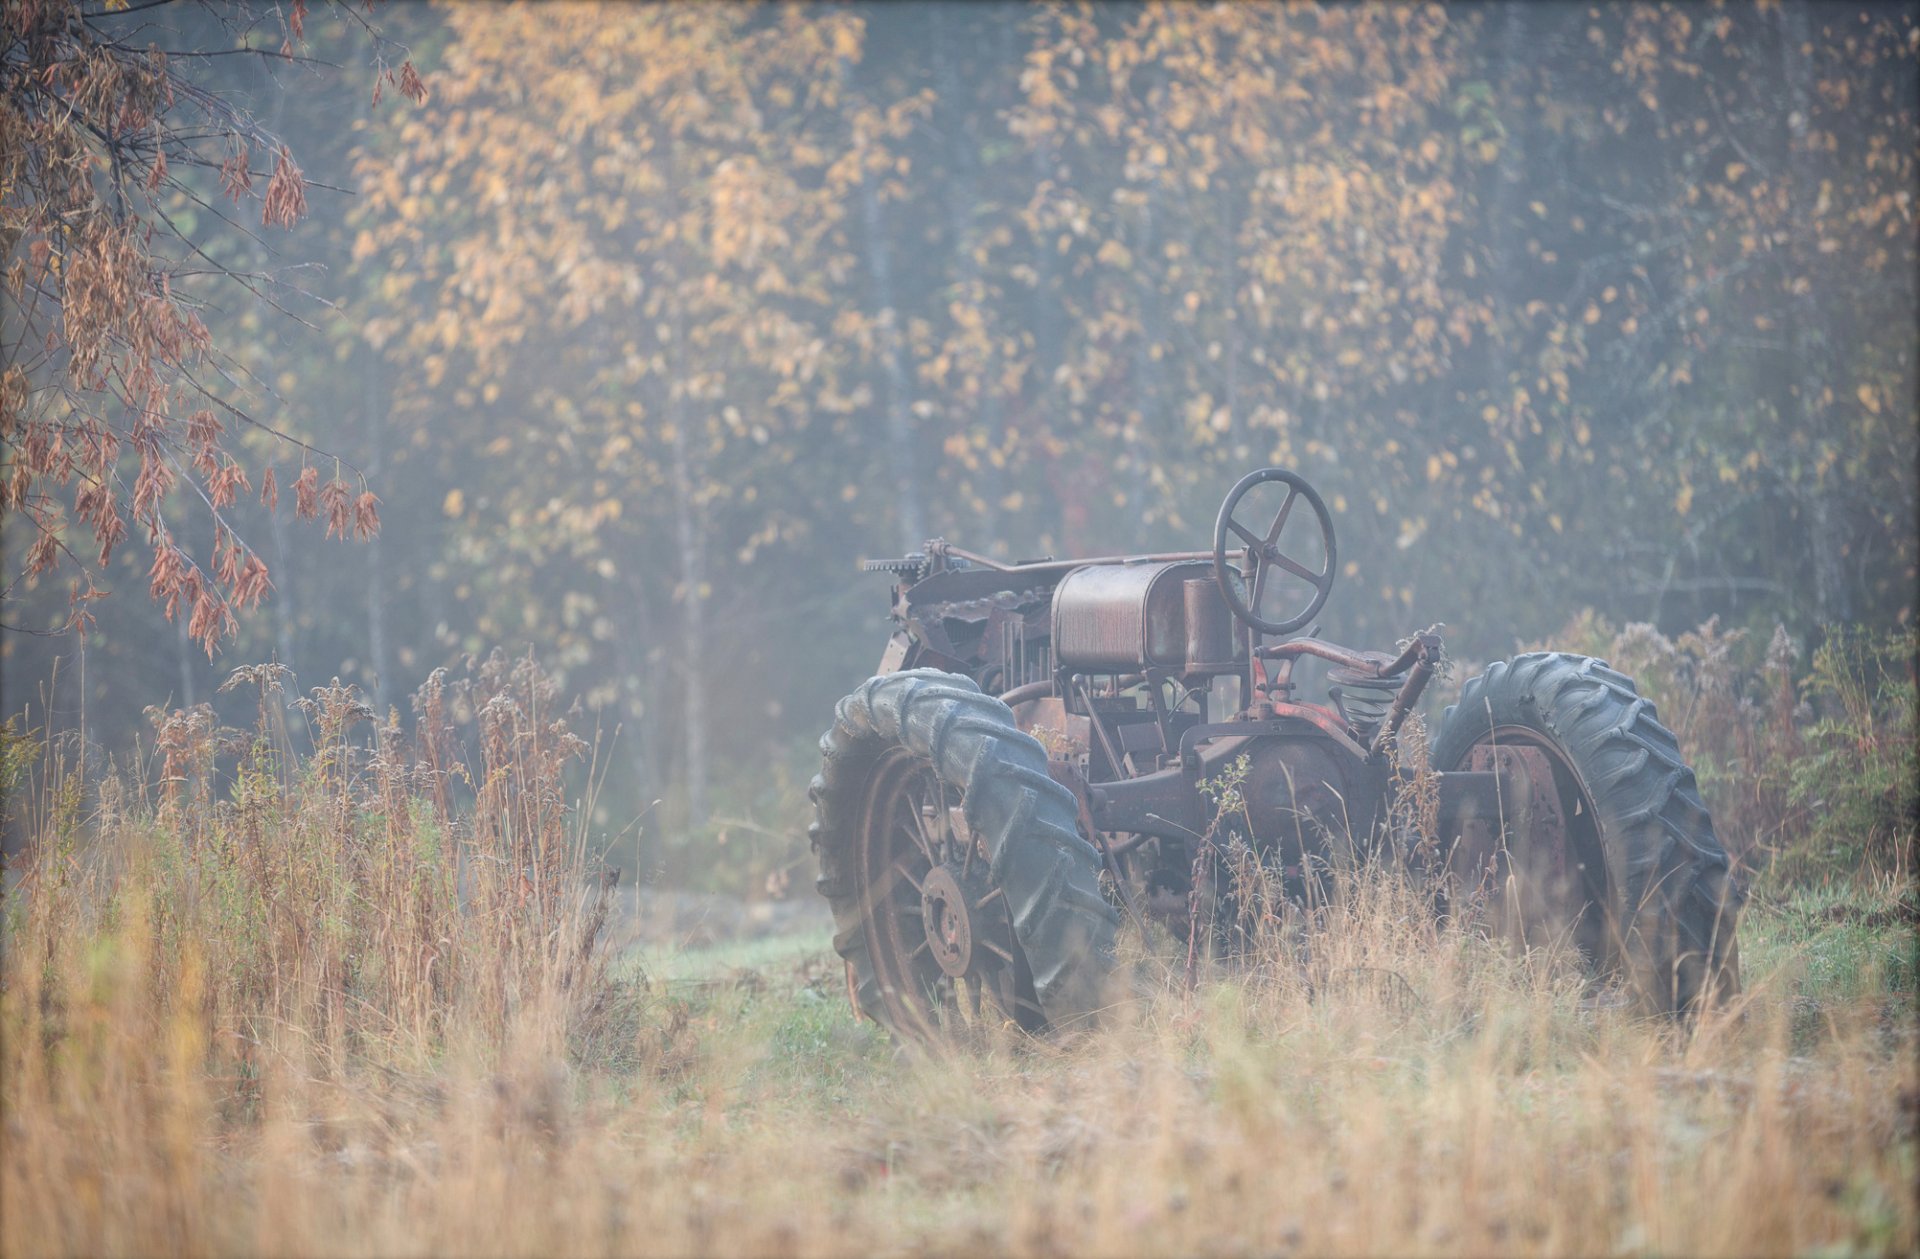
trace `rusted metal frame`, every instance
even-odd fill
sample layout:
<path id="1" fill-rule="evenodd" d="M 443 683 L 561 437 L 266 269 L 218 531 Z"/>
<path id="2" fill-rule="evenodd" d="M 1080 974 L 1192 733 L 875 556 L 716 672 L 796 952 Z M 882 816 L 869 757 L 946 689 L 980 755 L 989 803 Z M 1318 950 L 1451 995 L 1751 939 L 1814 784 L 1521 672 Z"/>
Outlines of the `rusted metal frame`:
<path id="1" fill-rule="evenodd" d="M 1171 737 L 1169 711 L 1161 689 L 1169 677 L 1165 670 L 1150 669 L 1145 670 L 1144 682 L 1155 717 L 1157 730 L 1160 737 L 1160 761 L 1171 757 L 1174 750 Z"/>
<path id="2" fill-rule="evenodd" d="M 1089 786 L 1084 777 L 1067 761 L 1048 758 L 1048 775 L 1067 788 L 1075 797 L 1080 825 L 1100 852 L 1122 905 L 1144 940 L 1147 935 L 1146 926 L 1132 899 L 1125 870 L 1120 860 L 1124 850 L 1110 844 L 1105 831 L 1095 825 L 1089 799 Z"/>
<path id="3" fill-rule="evenodd" d="M 1348 784 L 1351 795 L 1345 799 L 1349 820 L 1349 832 L 1357 814 L 1364 813 L 1365 831 L 1352 836 L 1356 844 L 1371 844 L 1378 835 L 1390 812 L 1390 784 L 1389 768 L 1383 760 L 1370 759 L 1352 769 Z"/>
<path id="4" fill-rule="evenodd" d="M 1489 770 L 1435 772 L 1432 776 L 1436 781 L 1438 796 L 1437 818 L 1443 825 L 1474 816 L 1497 817 L 1501 811 L 1502 786 L 1499 773 Z M 1409 775 L 1397 775 L 1393 783 L 1396 793 L 1404 789 Z"/>
<path id="5" fill-rule="evenodd" d="M 1405 670 L 1423 656 L 1430 657 L 1436 654 L 1440 641 L 1438 635 L 1423 631 L 1415 636 L 1400 656 L 1391 660 L 1372 658 L 1365 654 L 1311 637 L 1296 638 L 1286 642 L 1258 647 L 1255 654 L 1263 660 L 1310 654 L 1355 671 L 1378 677 L 1392 676 Z"/>
<path id="6" fill-rule="evenodd" d="M 1129 834 L 1127 838 L 1115 841 L 1111 845 L 1111 850 L 1117 857 L 1124 857 L 1149 842 L 1174 837 L 1159 834 L 1134 832 Z M 1183 839 L 1192 837 L 1183 835 L 1178 837 Z"/>
<path id="7" fill-rule="evenodd" d="M 1050 678 L 1016 687 L 998 696 L 999 700 L 1010 708 L 1037 699 L 1052 697 L 1055 692 L 1054 683 Z"/>
<path id="8" fill-rule="evenodd" d="M 1390 676 L 1402 667 L 1401 661 L 1413 657 L 1411 670 L 1396 696 L 1388 716 L 1381 726 L 1372 744 L 1371 753 L 1376 756 L 1383 755 L 1394 742 L 1401 726 L 1418 701 L 1433 675 L 1439 654 L 1439 641 L 1436 635 L 1423 632 L 1417 634 L 1402 657 L 1383 669 L 1381 676 Z"/>
<path id="9" fill-rule="evenodd" d="M 1384 669 L 1376 662 L 1357 652 L 1315 638 L 1296 638 L 1286 642 L 1259 647 L 1254 653 L 1260 660 L 1290 658 L 1305 654 L 1316 656 L 1346 668 L 1374 676 L 1385 676 L 1399 669 Z"/>
<path id="10" fill-rule="evenodd" d="M 1008 691 L 1040 681 L 1051 671 L 1049 666 L 1034 669 L 1035 639 L 1045 640 L 1050 634 L 1050 603 L 1001 594 L 977 602 L 986 604 L 985 625 L 982 641 L 983 670 L 980 676 L 984 682 L 996 667 L 1000 672 L 999 691 Z M 997 653 L 997 659 L 991 658 L 988 652 Z"/>
<path id="11" fill-rule="evenodd" d="M 1468 878 L 1473 889 L 1486 892 L 1494 882 L 1525 871 L 1527 863 L 1543 853 L 1565 873 L 1566 830 L 1556 799 L 1542 800 L 1555 795 L 1553 770 L 1540 749 L 1521 746 L 1476 744 L 1466 761 L 1472 768 L 1458 776 L 1483 775 L 1497 781 L 1490 801 L 1483 791 L 1464 808 L 1458 810 L 1441 829 L 1450 842 L 1443 848 L 1449 868 Z"/>
<path id="12" fill-rule="evenodd" d="M 1188 728 L 1182 735 L 1179 751 L 1181 767 L 1197 779 L 1201 764 L 1198 748 L 1201 743 L 1221 738 L 1287 733 L 1287 728 L 1283 722 L 1276 720 L 1239 720 L 1216 723 L 1203 723 Z"/>
<path id="13" fill-rule="evenodd" d="M 1091 729 L 1100 743 L 1108 764 L 1115 773 L 1126 773 L 1127 766 L 1123 756 L 1117 752 L 1094 703 L 1089 683 L 1084 676 L 1078 676 L 1079 695 L 1085 706 Z"/>
<path id="14" fill-rule="evenodd" d="M 1000 572 L 1038 573 L 1065 572 L 1078 567 L 1107 564 L 1137 564 L 1213 560 L 1212 550 L 1099 557 L 1009 564 L 944 542 L 937 541 L 929 545 L 929 553 L 949 556 Z M 1244 549 L 1226 552 L 1230 557 L 1244 555 Z"/>
<path id="15" fill-rule="evenodd" d="M 1269 719 L 1200 724 L 1188 728 L 1181 737 L 1180 758 L 1182 767 L 1197 775 L 1200 765 L 1197 745 L 1217 738 L 1246 737 L 1258 735 L 1299 733 L 1289 722 L 1299 720 L 1308 722 L 1360 761 L 1366 761 L 1366 751 L 1329 715 L 1307 706 L 1278 702 L 1273 704 L 1274 716 Z"/>
<path id="16" fill-rule="evenodd" d="M 1181 735 L 1179 763 L 1162 771 L 1109 783 L 1092 783 L 1087 791 L 1094 824 L 1103 831 L 1128 832 L 1136 836 L 1192 840 L 1206 829 L 1205 807 L 1198 786 L 1201 767 L 1198 745 L 1216 739 L 1299 734 L 1298 720 L 1306 720 L 1333 739 L 1364 765 L 1366 753 L 1350 737 L 1340 733 L 1331 718 L 1284 704 L 1290 711 L 1272 719 L 1203 724 L 1190 727 Z M 1115 846 L 1115 852 L 1129 851 L 1143 841 L 1138 838 Z"/>
<path id="17" fill-rule="evenodd" d="M 1416 633 L 1400 656 L 1393 660 L 1380 666 L 1380 676 L 1389 676 L 1399 673 L 1421 658 L 1434 663 L 1440 655 L 1441 640 L 1438 634 L 1429 630 Z"/>
<path id="18" fill-rule="evenodd" d="M 1296 719 L 1310 723 L 1359 760 L 1364 761 L 1368 758 L 1368 751 L 1360 745 L 1338 719 L 1315 707 L 1283 701 L 1271 701 L 1271 707 L 1274 719 Z"/>
<path id="19" fill-rule="evenodd" d="M 1087 793 L 1092 822 L 1097 830 L 1184 840 L 1199 834 L 1205 827 L 1204 809 L 1192 776 L 1180 765 L 1163 770 L 1114 782 L 1088 784 Z M 1116 847 L 1116 852 L 1125 852 L 1136 846 L 1138 842 Z"/>

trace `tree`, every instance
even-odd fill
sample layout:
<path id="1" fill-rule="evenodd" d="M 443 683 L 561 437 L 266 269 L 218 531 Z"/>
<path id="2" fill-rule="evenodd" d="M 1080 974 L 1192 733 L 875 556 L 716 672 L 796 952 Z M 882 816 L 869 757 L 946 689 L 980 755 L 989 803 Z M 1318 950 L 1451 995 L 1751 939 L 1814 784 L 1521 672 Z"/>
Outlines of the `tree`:
<path id="1" fill-rule="evenodd" d="M 597 8 L 477 5 L 450 13 L 451 44 L 430 115 L 403 122 L 393 145 L 368 146 L 359 170 L 365 193 L 355 254 L 375 292 L 362 336 L 399 365 L 419 365 L 396 404 L 464 464 L 446 507 L 472 536 L 466 586 L 497 634 L 565 640 L 609 662 L 636 649 L 673 662 L 673 731 L 690 818 L 704 818 L 712 692 L 726 683 L 713 642 L 725 632 L 712 610 L 715 554 L 764 548 L 792 530 L 782 502 L 741 479 L 772 441 L 775 468 L 846 408 L 825 355 L 830 276 L 847 268 L 830 238 L 845 187 L 862 173 L 842 158 L 836 63 L 859 52 L 860 21 L 847 15 L 776 14 L 734 6 L 636 8 L 615 22 Z M 623 668 L 631 712 L 662 708 L 660 691 Z M 563 556 L 555 601 L 524 597 Z M 754 524 L 731 548 L 729 507 Z"/>
<path id="2" fill-rule="evenodd" d="M 267 562 L 232 524 L 231 508 L 257 485 L 233 452 L 235 428 L 262 428 L 301 458 L 290 484 L 297 516 L 326 519 L 328 535 L 367 538 L 378 529 L 378 500 L 360 476 L 351 484 L 339 461 L 282 431 L 247 399 L 272 392 L 215 343 L 207 318 L 226 296 L 280 307 L 298 291 L 267 270 L 240 263 L 230 236 L 265 247 L 262 237 L 220 203 L 258 205 L 259 227 L 287 229 L 307 213 L 307 181 L 289 148 L 237 103 L 206 86 L 209 65 L 225 53 L 299 63 L 307 6 L 262 10 L 211 5 L 154 13 L 153 3 L 89 6 L 78 0 L 17 0 L 0 17 L 0 244 L 11 303 L 4 325 L 7 367 L 0 379 L 0 513 L 29 538 L 3 593 L 64 568 L 73 570 L 66 628 L 85 628 L 89 603 L 105 594 L 94 579 L 129 536 L 150 550 L 149 594 L 208 651 L 237 628 L 236 612 L 261 601 L 271 587 Z M 188 490 L 210 539 L 194 546 L 165 508 Z M 386 75 L 404 93 L 423 100 L 424 88 L 409 60 Z M 257 493 L 270 509 L 278 500 L 280 474 L 270 462 L 258 471 Z M 279 35 L 278 47 L 254 42 L 263 26 Z M 212 31 L 225 36 L 228 48 L 208 48 Z M 365 23 L 344 3 L 336 11 Z"/>
<path id="3" fill-rule="evenodd" d="M 213 339 L 277 394 L 262 415 L 378 475 L 384 536 L 370 546 L 301 546 L 291 518 L 244 497 L 221 513 L 261 547 L 284 594 L 243 624 L 238 649 L 348 678 L 391 702 L 460 653 L 532 646 L 630 755 L 599 801 L 613 826 L 666 795 L 647 842 L 708 807 L 720 819 L 777 800 L 834 700 L 874 665 L 885 579 L 849 577 L 849 562 L 939 535 L 1004 558 L 1183 548 L 1203 539 L 1223 489 L 1251 465 L 1288 462 L 1316 479 L 1337 514 L 1346 571 L 1328 633 L 1383 644 L 1434 618 L 1468 661 L 1551 635 L 1580 607 L 1677 631 L 1707 618 L 1890 622 L 1911 614 L 1914 561 L 1914 16 L 1910 5 L 1086 5 L 1039 6 L 407 6 L 382 13 L 433 71 L 428 109 L 315 115 L 250 68 L 304 63 L 222 56 L 198 80 L 216 94 L 259 91 L 261 117 L 312 169 L 354 169 L 355 209 L 272 234 L 282 267 L 328 301 L 311 336 L 256 300 L 199 310 Z M 181 696 L 211 691 L 213 672 L 140 601 L 116 600 L 84 643 L 95 712 L 176 673 Z M 262 247 L 187 204 L 228 269 L 266 270 Z M 220 444 L 255 477 L 282 450 L 266 432 L 231 422 Z M 65 640 L 6 637 L 8 677 L 43 677 Z M 188 492 L 164 510 L 182 538 L 206 529 L 206 507 Z M 52 582 L 20 606 L 42 625 L 64 614 Z M 359 36 L 332 26 L 307 46 L 323 57 Z M 183 172 L 215 203 L 218 166 Z M 139 579 L 122 546 L 111 576 Z"/>

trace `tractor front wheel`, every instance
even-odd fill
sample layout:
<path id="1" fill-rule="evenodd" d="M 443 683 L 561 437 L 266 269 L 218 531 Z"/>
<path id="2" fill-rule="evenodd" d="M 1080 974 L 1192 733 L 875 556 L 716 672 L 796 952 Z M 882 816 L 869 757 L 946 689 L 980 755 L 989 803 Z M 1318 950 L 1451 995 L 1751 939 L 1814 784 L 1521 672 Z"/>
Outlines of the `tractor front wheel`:
<path id="1" fill-rule="evenodd" d="M 1049 777 L 1044 749 L 1017 726 L 1009 708 L 960 675 L 915 669 L 873 678 L 838 704 L 833 725 L 822 738 L 823 768 L 810 787 L 816 815 L 810 833 L 820 870 L 819 887 L 833 905 L 836 949 L 847 962 L 859 1010 L 906 1039 L 928 1043 L 1007 1023 L 1032 1033 L 1087 1023 L 1099 1008 L 1113 960 L 1117 915 L 1100 890 L 1100 857 L 1078 831 L 1073 794 Z"/>
<path id="2" fill-rule="evenodd" d="M 1437 771 L 1499 770 L 1503 786 L 1499 816 L 1469 823 L 1450 839 L 1449 872 L 1455 890 L 1481 893 L 1530 943 L 1572 943 L 1600 972 L 1623 972 L 1643 1007 L 1682 1015 L 1739 990 L 1734 920 L 1743 897 L 1676 739 L 1630 680 L 1596 659 L 1561 653 L 1533 653 L 1495 664 L 1465 685 L 1459 703 L 1446 709 L 1431 758 Z"/>

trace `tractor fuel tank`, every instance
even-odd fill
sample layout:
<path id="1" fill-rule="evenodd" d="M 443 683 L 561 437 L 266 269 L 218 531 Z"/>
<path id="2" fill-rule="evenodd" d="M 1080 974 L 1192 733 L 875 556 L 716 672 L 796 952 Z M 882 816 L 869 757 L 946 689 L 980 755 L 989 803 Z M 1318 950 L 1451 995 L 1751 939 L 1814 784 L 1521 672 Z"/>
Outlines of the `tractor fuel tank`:
<path id="1" fill-rule="evenodd" d="M 1128 564 L 1097 564 L 1075 569 L 1060 580 L 1053 597 L 1052 620 L 1054 649 L 1061 665 L 1087 672 L 1136 672 L 1148 667 L 1183 671 L 1191 664 L 1216 664 L 1235 655 L 1230 615 L 1214 581 L 1212 565 L 1205 560 Z M 1193 659 L 1196 650 L 1207 659 Z"/>

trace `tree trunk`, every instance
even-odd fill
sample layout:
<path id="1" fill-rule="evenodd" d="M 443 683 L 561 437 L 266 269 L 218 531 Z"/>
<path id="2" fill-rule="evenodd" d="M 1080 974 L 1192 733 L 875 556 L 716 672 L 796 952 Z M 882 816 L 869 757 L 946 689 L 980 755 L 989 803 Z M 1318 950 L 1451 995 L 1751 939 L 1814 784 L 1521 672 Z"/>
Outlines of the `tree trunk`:
<path id="1" fill-rule="evenodd" d="M 673 320 L 672 376 L 667 386 L 676 538 L 679 554 L 679 578 L 683 592 L 681 657 L 678 670 L 682 684 L 682 741 L 686 779 L 688 824 L 697 827 L 705 823 L 708 813 L 708 756 L 705 699 L 706 695 L 705 540 L 699 499 L 702 477 L 701 462 L 688 433 L 689 409 L 685 403 L 684 321 L 676 310 Z"/>
<path id="2" fill-rule="evenodd" d="M 862 176 L 860 192 L 870 289 L 870 299 L 879 328 L 879 345 L 883 377 L 885 417 L 889 463 L 895 489 L 896 513 L 903 553 L 915 549 L 928 538 L 917 475 L 917 462 L 899 317 L 895 305 L 885 221 L 880 207 L 877 176 L 870 172 Z"/>
<path id="3" fill-rule="evenodd" d="M 193 672 L 193 644 L 188 631 L 189 619 L 184 609 L 175 619 L 177 630 L 177 657 L 180 687 L 179 708 L 191 708 L 195 700 Z"/>
<path id="4" fill-rule="evenodd" d="M 1163 437 L 1172 441 L 1174 451 L 1187 448 L 1177 435 L 1162 435 L 1157 419 L 1172 414 L 1172 408 L 1163 406 L 1165 391 L 1163 362 L 1151 353 L 1158 338 L 1155 331 L 1165 323 L 1153 277 L 1158 274 L 1152 259 L 1155 237 L 1154 217 L 1159 197 L 1158 186 L 1150 184 L 1136 221 L 1131 248 L 1135 260 L 1134 291 L 1137 328 L 1132 342 L 1131 373 L 1133 392 L 1130 409 L 1137 418 L 1131 424 L 1131 440 L 1127 442 L 1130 467 L 1128 516 L 1136 522 L 1134 545 L 1147 546 L 1145 512 L 1152 491 L 1151 466 Z"/>
<path id="5" fill-rule="evenodd" d="M 295 661 L 296 623 L 293 589 L 293 559 L 287 543 L 285 525 L 276 510 L 268 514 L 275 555 L 272 571 L 275 588 L 268 602 L 274 611 L 276 627 L 276 647 L 279 663 L 298 676 Z"/>
<path id="6" fill-rule="evenodd" d="M 367 617 L 372 706 L 378 721 L 384 718 L 389 702 L 391 677 L 389 669 L 383 551 L 380 537 L 377 533 L 362 544 L 367 548 Z M 385 384 L 385 372 L 377 354 L 363 375 L 364 418 L 368 451 L 366 474 L 370 482 L 376 481 L 383 467 L 384 437 L 389 399 Z"/>
<path id="7" fill-rule="evenodd" d="M 1056 251 L 1042 230 L 1032 234 L 1034 281 L 1024 306 L 1033 341 L 1031 370 L 1025 374 L 1027 395 L 1022 406 L 1033 427 L 1048 426 L 1065 427 L 1070 421 L 1057 383 L 1069 343 L 1065 333 L 1066 320 L 1057 303 L 1059 285 Z M 1056 550 L 1061 556 L 1087 553 L 1088 514 L 1086 502 L 1088 483 L 1085 460 L 1070 450 L 1065 456 L 1048 455 L 1050 491 L 1057 506 L 1058 534 Z M 1051 140 L 1041 135 L 1029 154 L 1035 190 L 1050 182 L 1054 173 L 1054 152 Z"/>
<path id="8" fill-rule="evenodd" d="M 687 825 L 701 827 L 707 819 L 709 774 L 706 707 L 705 532 L 701 495 L 705 478 L 704 458 L 689 433 L 692 409 L 687 404 L 691 375 L 688 360 L 685 300 L 686 277 L 700 270 L 700 260 L 682 257 L 656 282 L 665 284 L 668 377 L 665 383 L 663 412 L 670 428 L 669 455 L 681 599 L 681 638 L 677 671 L 681 682 L 680 736 L 686 780 Z M 665 166 L 667 208 L 676 219 L 686 212 L 679 194 L 683 148 L 676 138 Z"/>
<path id="9" fill-rule="evenodd" d="M 1239 410 L 1240 360 L 1242 345 L 1239 304 L 1239 239 L 1243 218 L 1237 211 L 1239 192 L 1224 172 L 1216 184 L 1219 210 L 1218 261 L 1216 275 L 1217 290 L 1223 301 L 1224 370 L 1222 384 L 1222 402 L 1229 426 L 1226 435 L 1230 442 L 1235 431 L 1240 431 L 1243 418 Z"/>
<path id="10" fill-rule="evenodd" d="M 1488 286 L 1494 311 L 1514 312 L 1523 308 L 1514 243 L 1525 235 L 1515 220 L 1516 192 L 1529 179 L 1526 129 L 1534 115 L 1532 102 L 1526 98 L 1528 58 L 1539 54 L 1529 46 L 1529 15 L 1526 4 L 1511 3 L 1502 7 L 1495 76 L 1498 115 L 1515 123 L 1505 133 L 1498 160 L 1491 165 L 1485 222 L 1488 226 Z M 1514 318 L 1498 319 L 1487 341 L 1487 396 L 1491 404 L 1505 408 L 1513 392 L 1512 341 L 1519 329 Z"/>
<path id="11" fill-rule="evenodd" d="M 636 571 L 626 571 L 621 586 L 631 604 L 634 634 L 614 634 L 615 663 L 621 674 L 621 688 L 627 698 L 623 708 L 631 731 L 628 737 L 628 753 L 636 799 L 643 807 L 657 788 L 653 767 L 662 763 L 659 734 L 664 707 L 658 680 L 660 659 L 664 655 L 642 575 Z"/>
<path id="12" fill-rule="evenodd" d="M 637 819 L 645 819 L 657 802 L 658 781 L 655 768 L 667 763 L 662 747 L 667 728 L 677 724 L 664 718 L 668 707 L 662 700 L 661 663 L 666 653 L 657 635 L 657 628 L 642 572 L 623 566 L 619 586 L 631 603 L 633 632 L 613 634 L 614 665 L 619 670 L 625 720 L 615 739 L 623 739 L 631 776 L 630 788 Z M 660 863 L 648 860 L 650 824 L 644 821 L 634 828 L 633 844 L 635 881 L 645 883 Z M 609 601 L 616 597 L 610 581 Z"/>
<path id="13" fill-rule="evenodd" d="M 935 20 L 931 27 L 937 86 L 952 182 L 949 198 L 950 273 L 964 302 L 980 298 L 982 318 L 991 318 L 985 302 L 982 268 L 977 254 L 978 236 L 973 225 L 979 202 L 978 138 L 968 123 L 977 113 L 978 94 L 967 95 L 954 51 L 970 46 L 956 9 L 944 5 L 934 10 Z M 985 430 L 990 453 L 1000 451 L 1005 435 L 1004 409 L 997 382 L 998 355 L 989 332 L 989 348 L 979 368 L 977 423 Z M 1005 487 L 1001 466 L 990 457 L 982 462 L 977 487 L 985 508 L 979 545 L 992 547 L 1005 536 L 999 518 Z"/>
<path id="14" fill-rule="evenodd" d="M 1811 37 L 1806 4 L 1790 2 L 1778 8 L 1781 66 L 1788 102 L 1788 166 L 1791 173 L 1793 226 L 1789 238 L 1790 265 L 1801 274 L 1812 269 L 1818 256 L 1812 245 L 1818 233 L 1810 219 L 1812 200 L 1820 186 L 1819 162 L 1808 141 L 1812 100 L 1809 59 Z M 1848 539 L 1843 503 L 1837 501 L 1834 470 L 1828 469 L 1804 491 L 1817 619 L 1825 625 L 1851 620 L 1851 593 L 1846 575 L 1844 550 Z M 1821 435 L 1827 428 L 1828 393 L 1833 376 L 1824 318 L 1816 295 L 1823 286 L 1810 282 L 1791 302 L 1791 342 L 1802 432 Z M 1827 443 L 1816 438 L 1816 452 Z"/>

